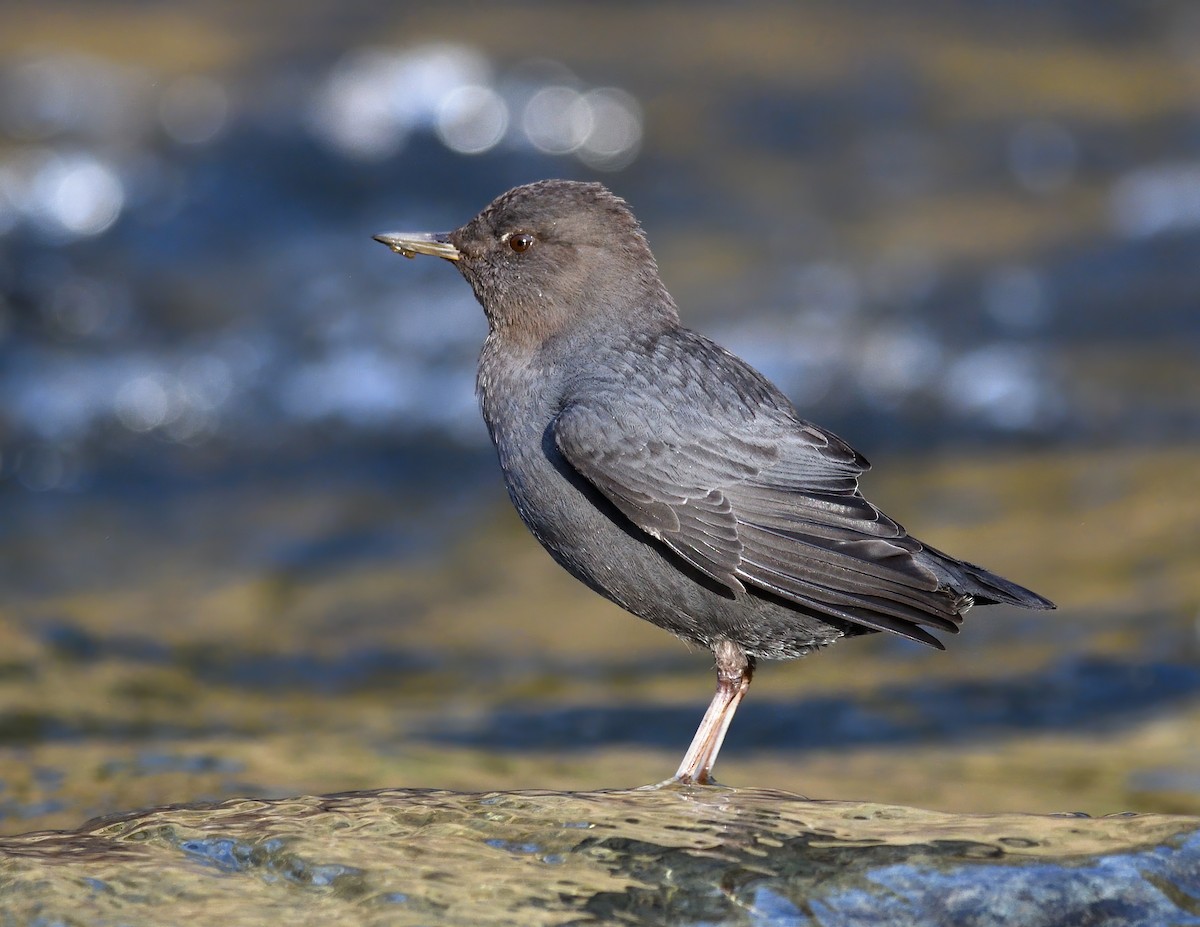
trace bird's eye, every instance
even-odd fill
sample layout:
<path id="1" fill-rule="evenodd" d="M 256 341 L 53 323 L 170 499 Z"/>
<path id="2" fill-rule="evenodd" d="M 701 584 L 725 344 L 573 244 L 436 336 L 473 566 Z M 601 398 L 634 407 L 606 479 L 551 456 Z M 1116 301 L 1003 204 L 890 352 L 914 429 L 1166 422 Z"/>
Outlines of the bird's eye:
<path id="1" fill-rule="evenodd" d="M 515 252 L 522 253 L 528 250 L 535 240 L 535 236 L 529 233 L 521 232 L 510 235 L 508 239 L 509 247 Z"/>

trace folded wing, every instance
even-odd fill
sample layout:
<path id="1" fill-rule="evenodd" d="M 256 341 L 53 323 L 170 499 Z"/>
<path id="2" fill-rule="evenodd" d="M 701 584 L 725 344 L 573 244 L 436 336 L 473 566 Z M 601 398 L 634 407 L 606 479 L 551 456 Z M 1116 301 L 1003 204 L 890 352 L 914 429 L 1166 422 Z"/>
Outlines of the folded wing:
<path id="1" fill-rule="evenodd" d="M 684 560 L 736 593 L 753 586 L 812 611 L 941 648 L 941 643 L 924 628 L 956 632 L 971 597 L 955 592 L 919 556 L 924 547 L 859 493 L 858 476 L 870 465 L 854 450 L 831 434 L 797 419 L 756 420 L 732 415 L 720 422 L 655 418 L 652 426 L 637 408 L 619 408 L 620 403 L 579 401 L 569 405 L 555 418 L 554 441 L 565 459 L 638 527 L 660 540 Z"/>

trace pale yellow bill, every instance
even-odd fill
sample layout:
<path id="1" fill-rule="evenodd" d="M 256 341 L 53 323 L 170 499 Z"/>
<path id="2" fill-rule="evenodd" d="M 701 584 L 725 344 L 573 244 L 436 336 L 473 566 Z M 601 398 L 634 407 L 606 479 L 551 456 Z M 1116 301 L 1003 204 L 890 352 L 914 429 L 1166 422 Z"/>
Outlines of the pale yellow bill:
<path id="1" fill-rule="evenodd" d="M 452 261 L 458 261 L 462 256 L 456 247 L 447 240 L 449 236 L 443 233 L 398 232 L 387 232 L 372 236 L 378 241 L 388 246 L 391 250 L 408 258 L 413 258 L 420 254 L 430 255 Z"/>

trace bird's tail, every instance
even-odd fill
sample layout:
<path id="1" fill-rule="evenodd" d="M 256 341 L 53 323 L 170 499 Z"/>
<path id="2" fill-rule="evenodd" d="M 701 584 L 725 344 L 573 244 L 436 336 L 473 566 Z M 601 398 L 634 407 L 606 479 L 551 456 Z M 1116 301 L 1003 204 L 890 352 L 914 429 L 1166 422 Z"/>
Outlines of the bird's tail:
<path id="1" fill-rule="evenodd" d="M 947 585 L 956 591 L 971 596 L 976 604 L 1011 604 L 1027 608 L 1044 610 L 1057 608 L 1052 601 L 1030 590 L 972 563 L 955 559 L 925 544 L 923 553 L 928 554 L 938 572 L 945 574 Z"/>

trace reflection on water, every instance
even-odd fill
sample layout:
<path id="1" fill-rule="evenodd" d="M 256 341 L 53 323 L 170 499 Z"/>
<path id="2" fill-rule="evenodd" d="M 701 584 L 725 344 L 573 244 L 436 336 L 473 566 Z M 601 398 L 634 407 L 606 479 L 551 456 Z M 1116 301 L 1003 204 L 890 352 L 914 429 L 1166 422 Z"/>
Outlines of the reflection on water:
<path id="1" fill-rule="evenodd" d="M 436 44 L 396 49 L 373 47 L 348 53 L 314 91 L 310 105 L 312 131 L 342 154 L 357 160 L 382 160 L 400 154 L 411 133 L 432 131 L 451 152 L 480 156 L 504 142 L 516 150 L 531 149 L 550 155 L 574 155 L 590 167 L 612 171 L 629 165 L 636 158 L 642 137 L 641 107 L 630 94 L 615 88 L 582 89 L 580 79 L 558 61 L 530 61 L 495 79 L 492 64 L 479 49 L 466 45 Z"/>
<path id="2" fill-rule="evenodd" d="M 178 801 L 433 785 L 465 790 L 626 786 L 661 778 L 673 769 L 711 692 L 711 659 L 593 596 L 546 558 L 501 498 L 484 514 L 461 484 L 499 487 L 493 461 L 462 453 L 437 457 L 328 457 L 184 490 L 161 490 L 154 508 L 132 504 L 159 475 L 133 472 L 110 501 L 29 493 L 0 520 L 0 577 L 7 595 L 0 614 L 0 834 L 76 825 L 89 816 Z M 770 785 L 824 798 L 863 798 L 951 810 L 1196 811 L 1200 706 L 1194 602 L 1200 575 L 1179 551 L 1200 525 L 1200 497 L 1160 498 L 1160 484 L 1189 485 L 1198 455 L 1183 450 L 1133 455 L 1008 459 L 896 468 L 883 493 L 919 512 L 937 540 L 1061 596 L 1066 607 L 1050 616 L 997 608 L 974 613 L 945 655 L 881 637 L 852 641 L 794 663 L 764 665 L 732 731 L 719 774 L 732 785 Z M 31 554 L 31 538 L 54 556 Z"/>
<path id="3" fill-rule="evenodd" d="M 861 803 L 813 802 L 783 792 L 669 786 L 639 791 L 467 793 L 393 790 L 159 810 L 92 823 L 74 832 L 36 834 L 0 841 L 0 879 L 8 918 L 149 924 L 198 916 L 241 924 L 296 922 L 447 925 L 535 924 L 832 925 L 901 923 L 917 925 L 1148 924 L 1200 924 L 1200 822 L 1150 815 L 1095 819 L 1066 816 L 958 816 Z"/>
<path id="4" fill-rule="evenodd" d="M 870 745 L 961 743 L 1014 733 L 1102 730 L 1186 704 L 1200 696 L 1200 668 L 1178 664 L 1121 663 L 1111 659 L 1064 662 L 1036 674 L 1001 680 L 930 680 L 880 689 L 859 697 L 843 695 L 774 702 L 764 698 L 747 699 L 727 740 L 731 750 L 764 749 L 787 752 Z M 696 712 L 693 707 L 613 706 L 504 706 L 483 717 L 464 720 L 436 718 L 423 734 L 436 741 L 501 749 L 585 749 L 622 744 L 654 746 L 662 742 L 664 732 L 686 731 Z"/>
<path id="5" fill-rule="evenodd" d="M 205 447 L 204 468 L 297 449 L 333 424 L 348 446 L 397 435 L 416 449 L 429 433 L 475 445 L 485 442 L 469 387 L 483 324 L 465 286 L 446 267 L 401 268 L 368 240 L 378 228 L 455 226 L 508 186 L 548 175 L 601 176 L 630 199 L 646 225 L 685 316 L 767 369 L 807 412 L 884 446 L 925 440 L 1106 439 L 1118 428 L 1157 441 L 1198 435 L 1194 346 L 1197 267 L 1196 143 L 1188 131 L 1156 131 L 1157 119 L 1190 126 L 1192 99 L 1129 89 L 1190 87 L 1185 7 L 1170 3 L 1128 33 L 1075 10 L 1037 24 L 1054 56 L 1025 58 L 1027 43 L 992 35 L 986 10 L 965 7 L 950 39 L 918 4 L 895 14 L 913 30 L 886 28 L 885 53 L 869 40 L 880 23 L 752 3 L 726 23 L 672 22 L 672 55 L 636 55 L 589 40 L 552 61 L 526 52 L 528 20 L 477 13 L 473 38 L 451 12 L 358 5 L 333 28 L 283 16 L 271 28 L 310 53 L 282 60 L 248 34 L 206 68 L 186 73 L 149 43 L 139 61 L 115 57 L 74 36 L 22 48 L 0 67 L 0 240 L 0 477 L 30 491 L 80 490 L 129 457 L 165 469 Z M 537 10 L 539 31 L 567 15 L 572 38 L 615 27 L 602 13 L 569 3 L 560 14 Z M 654 34 L 664 28 L 660 12 L 621 10 L 621 34 Z M 998 79 L 992 41 L 1005 42 L 1032 85 Z M 124 30 L 120 3 L 106 13 L 81 4 L 99 36 Z M 812 36 L 813 47 L 770 54 L 776 36 Z M 823 64 L 817 48 L 840 51 L 838 68 Z M 1156 373 L 1184 383 L 1174 390 L 1156 381 Z M 1143 42 L 1163 51 L 1143 63 Z"/>

